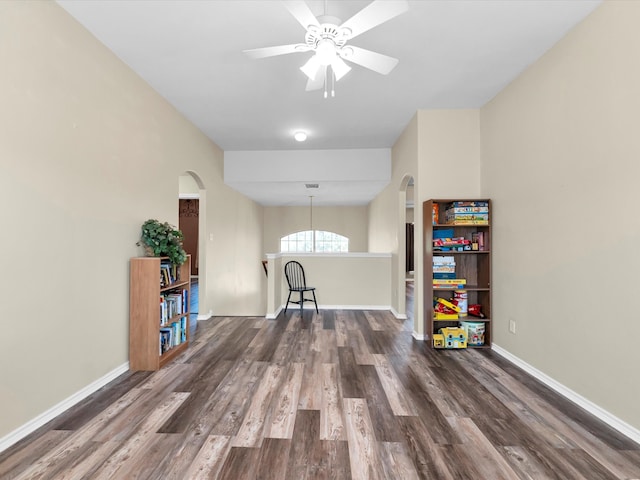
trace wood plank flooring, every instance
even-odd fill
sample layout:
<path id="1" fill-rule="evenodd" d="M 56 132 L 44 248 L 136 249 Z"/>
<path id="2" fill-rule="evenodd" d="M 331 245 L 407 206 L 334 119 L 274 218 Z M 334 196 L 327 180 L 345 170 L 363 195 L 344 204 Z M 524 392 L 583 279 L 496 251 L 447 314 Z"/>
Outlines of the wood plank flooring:
<path id="1" fill-rule="evenodd" d="M 640 447 L 493 353 L 485 350 L 433 351 L 411 337 L 411 320 L 399 321 L 386 311 L 305 310 L 303 319 L 295 309 L 273 321 L 254 317 L 219 317 L 197 323 L 190 348 L 160 372 L 128 372 L 0 455 L 0 479 L 454 479 L 492 480 L 501 479 L 640 479 Z"/>

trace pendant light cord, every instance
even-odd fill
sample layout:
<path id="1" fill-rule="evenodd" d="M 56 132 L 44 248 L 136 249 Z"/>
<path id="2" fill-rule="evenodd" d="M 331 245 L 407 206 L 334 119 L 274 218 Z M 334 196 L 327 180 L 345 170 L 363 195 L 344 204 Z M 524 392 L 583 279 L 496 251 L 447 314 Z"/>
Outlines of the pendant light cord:
<path id="1" fill-rule="evenodd" d="M 311 251 L 315 253 L 315 232 L 313 228 L 313 196 L 309 196 L 310 200 L 310 230 L 312 233 L 312 240 Z"/>

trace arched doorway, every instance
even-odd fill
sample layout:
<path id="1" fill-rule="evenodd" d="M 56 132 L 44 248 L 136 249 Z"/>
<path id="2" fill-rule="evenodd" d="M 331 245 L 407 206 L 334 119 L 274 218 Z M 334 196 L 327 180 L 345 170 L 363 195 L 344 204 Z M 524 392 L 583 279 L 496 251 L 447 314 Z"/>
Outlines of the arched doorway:
<path id="1" fill-rule="evenodd" d="M 192 306 L 191 311 L 196 314 L 198 319 L 204 318 L 203 313 L 209 310 L 204 306 L 208 305 L 206 295 L 206 252 L 206 193 L 203 182 L 195 172 L 188 171 L 179 176 L 179 192 L 178 199 L 179 227 L 185 236 L 184 246 L 187 253 L 191 254 L 192 262 L 192 276 L 194 280 L 193 300 L 197 304 Z"/>
<path id="2" fill-rule="evenodd" d="M 414 224 L 414 179 L 412 175 L 406 174 L 402 179 L 400 183 L 398 209 L 398 244 L 397 281 L 397 289 L 398 295 L 397 299 L 399 316 L 402 318 L 408 318 L 412 320 L 415 318 L 414 289 L 414 270 L 415 246 L 413 226 Z"/>

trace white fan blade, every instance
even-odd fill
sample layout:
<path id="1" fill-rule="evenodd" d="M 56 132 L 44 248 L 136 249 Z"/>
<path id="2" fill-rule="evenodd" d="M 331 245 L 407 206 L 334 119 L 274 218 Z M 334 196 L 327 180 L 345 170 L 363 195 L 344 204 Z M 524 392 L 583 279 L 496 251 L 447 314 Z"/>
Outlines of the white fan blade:
<path id="1" fill-rule="evenodd" d="M 269 57 L 293 53 L 308 51 L 309 49 L 307 45 L 301 44 L 290 44 L 288 45 L 284 45 L 269 47 L 245 50 L 242 52 L 250 57 L 256 59 Z"/>
<path id="2" fill-rule="evenodd" d="M 320 70 L 321 65 L 317 56 L 315 54 L 299 69 L 311 80 L 315 80 L 317 77 Z"/>
<path id="3" fill-rule="evenodd" d="M 317 73 L 314 79 L 309 78 L 305 90 L 308 91 L 320 90 L 324 86 L 326 75 L 326 66 L 320 65 Z"/>
<path id="4" fill-rule="evenodd" d="M 336 55 L 335 59 L 332 61 L 331 66 L 333 71 L 335 75 L 335 80 L 338 81 L 351 70 L 351 67 L 346 64 L 340 57 Z"/>
<path id="5" fill-rule="evenodd" d="M 289 11 L 303 27 L 307 31 L 311 25 L 319 27 L 319 22 L 305 2 L 301 0 L 286 0 L 282 3 L 284 3 L 286 7 Z"/>
<path id="6" fill-rule="evenodd" d="M 401 14 L 408 10 L 408 2 L 405 0 L 375 0 L 341 25 L 340 28 L 348 28 L 351 32 L 349 38 L 353 38 L 372 28 L 377 26 Z"/>
<path id="7" fill-rule="evenodd" d="M 357 64 L 381 74 L 386 75 L 391 72 L 398 63 L 398 59 L 358 47 L 349 45 L 339 51 L 341 57 L 344 59 Z"/>

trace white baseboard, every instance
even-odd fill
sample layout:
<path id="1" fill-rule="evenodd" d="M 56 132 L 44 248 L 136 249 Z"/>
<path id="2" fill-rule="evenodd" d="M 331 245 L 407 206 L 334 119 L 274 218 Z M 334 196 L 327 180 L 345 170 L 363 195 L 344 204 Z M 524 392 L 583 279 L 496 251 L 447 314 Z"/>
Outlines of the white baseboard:
<path id="1" fill-rule="evenodd" d="M 318 310 L 381 310 L 392 311 L 391 306 L 371 305 L 322 305 L 318 304 Z M 275 313 L 267 313 L 265 316 L 266 319 L 273 319 L 277 318 L 280 312 L 284 310 L 284 305 L 281 305 L 276 311 Z M 287 311 L 295 311 L 300 309 L 300 305 L 293 305 L 288 307 Z M 309 310 L 315 310 L 315 306 L 311 304 L 305 304 L 302 309 Z"/>
<path id="2" fill-rule="evenodd" d="M 79 391 L 57 404 L 7 435 L 0 439 L 0 453 L 67 410 L 121 375 L 129 370 L 129 361 L 120 366 L 83 388 Z"/>
<path id="3" fill-rule="evenodd" d="M 392 306 L 386 305 L 388 306 L 378 305 L 319 305 L 318 307 L 319 309 L 340 310 L 383 310 L 390 311 Z"/>
<path id="4" fill-rule="evenodd" d="M 275 313 L 268 314 L 264 317 L 267 319 L 276 319 L 281 311 L 283 310 L 283 307 L 281 305 L 276 311 Z"/>
<path id="5" fill-rule="evenodd" d="M 607 424 L 632 440 L 640 444 L 640 431 L 617 417 L 596 404 L 570 389 L 501 347 L 493 343 L 492 350 L 504 358 L 528 373 L 550 388 L 595 416 Z"/>
<path id="6" fill-rule="evenodd" d="M 394 308 L 390 308 L 391 311 L 394 316 L 398 319 L 402 320 L 406 320 L 407 319 L 407 315 L 398 313 Z"/>
<path id="7" fill-rule="evenodd" d="M 199 314 L 197 317 L 197 321 L 206 320 L 210 319 L 213 315 L 213 313 L 211 309 L 208 313 L 204 314 Z"/>
<path id="8" fill-rule="evenodd" d="M 424 341 L 427 337 L 427 336 L 423 334 L 419 334 L 415 331 L 413 331 L 412 336 L 415 339 L 420 341 Z"/>

